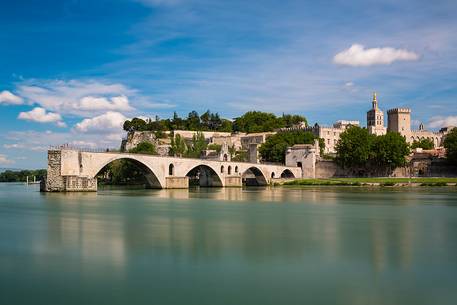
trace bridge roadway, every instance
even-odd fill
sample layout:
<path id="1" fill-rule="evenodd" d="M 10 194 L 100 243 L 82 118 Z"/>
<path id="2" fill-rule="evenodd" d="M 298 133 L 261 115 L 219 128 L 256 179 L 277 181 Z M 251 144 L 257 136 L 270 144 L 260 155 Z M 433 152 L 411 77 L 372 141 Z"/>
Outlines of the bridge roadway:
<path id="1" fill-rule="evenodd" d="M 42 191 L 97 191 L 97 176 L 105 166 L 116 160 L 125 159 L 133 160 L 143 171 L 150 187 L 155 188 L 187 188 L 189 184 L 189 177 L 198 176 L 200 186 L 211 186 L 228 187 L 241 186 L 243 180 L 248 180 L 257 185 L 265 185 L 270 183 L 272 179 L 283 177 L 301 177 L 303 171 L 298 167 L 289 167 L 281 165 L 227 161 L 220 161 L 173 157 L 168 157 L 140 154 L 109 152 L 88 152 L 69 149 L 48 150 L 48 172 L 46 184 L 42 186 Z"/>

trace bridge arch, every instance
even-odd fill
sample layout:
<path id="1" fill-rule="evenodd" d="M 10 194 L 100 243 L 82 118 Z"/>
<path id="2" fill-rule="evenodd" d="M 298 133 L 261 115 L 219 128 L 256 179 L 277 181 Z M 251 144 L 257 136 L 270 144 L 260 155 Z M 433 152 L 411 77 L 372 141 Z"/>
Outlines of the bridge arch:
<path id="1" fill-rule="evenodd" d="M 258 167 L 252 166 L 245 170 L 242 175 L 242 179 L 244 184 L 248 186 L 263 186 L 268 184 L 267 181 L 266 175 Z"/>
<path id="2" fill-rule="evenodd" d="M 223 180 L 219 175 L 217 170 L 207 165 L 201 164 L 194 167 L 187 172 L 186 176 L 190 178 L 191 184 L 198 185 L 202 187 L 223 187 Z"/>
<path id="3" fill-rule="evenodd" d="M 148 165 L 141 161 L 131 157 L 125 156 L 121 156 L 116 158 L 113 158 L 105 162 L 100 166 L 94 169 L 93 178 L 97 178 L 104 170 L 108 170 L 109 165 L 117 161 L 128 160 L 138 172 L 140 174 L 145 178 L 145 186 L 148 188 L 162 188 L 164 187 L 157 176 L 154 172 Z M 122 166 L 127 166 L 125 165 L 119 165 Z"/>
<path id="4" fill-rule="evenodd" d="M 281 174 L 281 178 L 295 178 L 295 176 L 289 169 L 285 169 Z"/>

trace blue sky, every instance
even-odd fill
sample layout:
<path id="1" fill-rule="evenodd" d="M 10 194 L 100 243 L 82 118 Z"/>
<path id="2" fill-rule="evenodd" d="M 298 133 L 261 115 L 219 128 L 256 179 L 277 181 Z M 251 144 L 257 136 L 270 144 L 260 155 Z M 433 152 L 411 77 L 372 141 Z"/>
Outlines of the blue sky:
<path id="1" fill-rule="evenodd" d="M 168 117 L 175 111 L 184 116 L 192 109 L 201 112 L 211 109 L 230 119 L 250 110 L 303 114 L 312 123 L 330 124 L 337 119 L 356 119 L 365 124 L 365 113 L 370 106 L 371 93 L 377 91 L 381 109 L 404 106 L 412 107 L 414 124 L 422 121 L 430 130 L 457 123 L 457 34 L 457 1 L 294 1 L 126 0 L 16 1 L 0 2 L 0 167 L 34 168 L 45 167 L 47 146 L 65 143 L 89 147 L 117 147 L 123 134 L 120 127 L 123 119 L 137 116 Z"/>

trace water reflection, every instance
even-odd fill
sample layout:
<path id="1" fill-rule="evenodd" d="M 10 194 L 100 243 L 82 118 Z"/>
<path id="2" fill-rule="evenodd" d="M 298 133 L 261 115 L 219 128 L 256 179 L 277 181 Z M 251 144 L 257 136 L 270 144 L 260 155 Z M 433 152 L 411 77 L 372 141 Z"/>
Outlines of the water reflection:
<path id="1" fill-rule="evenodd" d="M 61 287 L 63 303 L 104 303 L 108 299 L 110 304 L 141 303 L 148 304 L 153 300 L 161 304 L 244 304 L 426 304 L 431 296 L 442 304 L 451 304 L 457 295 L 452 288 L 457 273 L 455 236 L 457 232 L 456 191 L 450 188 L 415 190 L 336 188 L 283 189 L 279 188 L 160 190 L 124 190 L 108 189 L 96 193 L 42 194 L 22 186 L 5 188 L 0 184 L 0 281 L 9 301 L 19 299 L 14 293 L 16 287 L 40 294 L 47 293 L 42 303 L 59 303 L 51 288 Z M 97 301 L 87 302 L 86 295 L 99 297 Z M 118 294 L 111 295 L 114 286 Z"/>

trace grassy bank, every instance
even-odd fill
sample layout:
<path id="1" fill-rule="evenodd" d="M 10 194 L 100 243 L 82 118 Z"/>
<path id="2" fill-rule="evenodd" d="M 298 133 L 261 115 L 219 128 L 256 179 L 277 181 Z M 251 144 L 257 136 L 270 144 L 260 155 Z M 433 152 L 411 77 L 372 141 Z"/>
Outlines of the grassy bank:
<path id="1" fill-rule="evenodd" d="M 298 179 L 286 181 L 278 185 L 291 186 L 309 186 L 316 185 L 339 186 L 455 186 L 457 183 L 457 178 L 387 178 L 331 178 L 327 179 Z"/>

